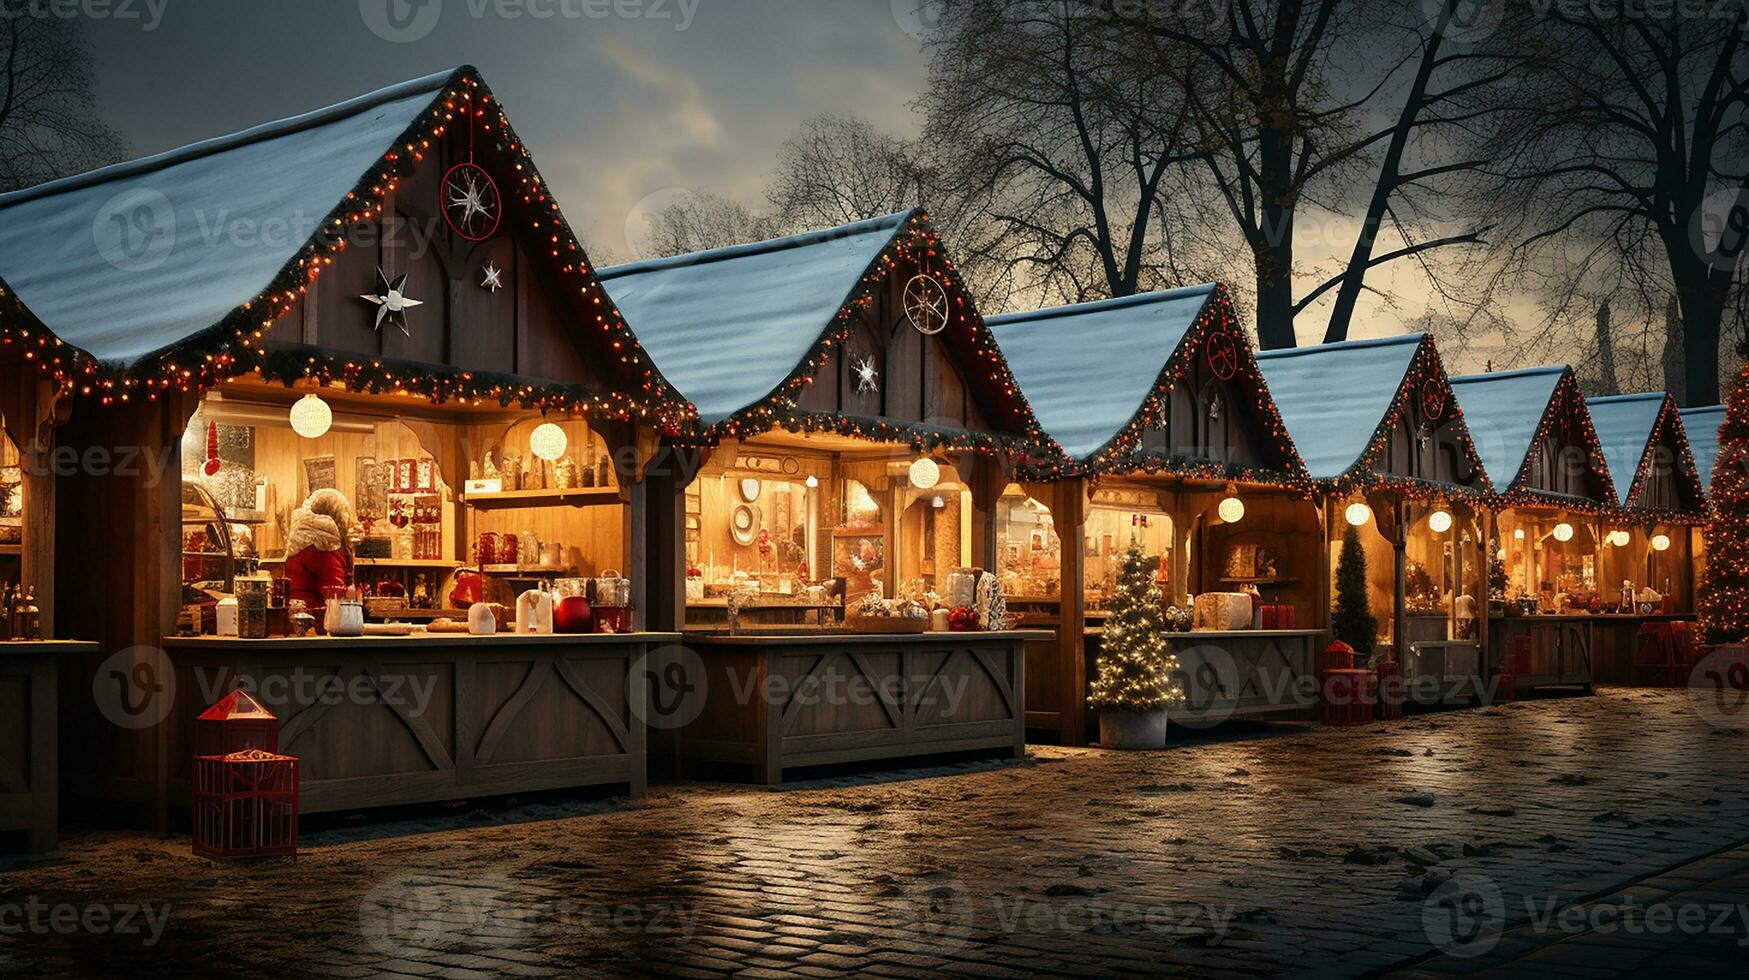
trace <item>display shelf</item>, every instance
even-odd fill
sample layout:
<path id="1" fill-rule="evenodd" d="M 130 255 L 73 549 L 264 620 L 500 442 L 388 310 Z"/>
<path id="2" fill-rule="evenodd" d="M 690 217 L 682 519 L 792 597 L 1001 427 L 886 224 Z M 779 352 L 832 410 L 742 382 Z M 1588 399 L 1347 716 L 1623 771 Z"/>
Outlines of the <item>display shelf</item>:
<path id="1" fill-rule="evenodd" d="M 1270 576 L 1258 577 L 1245 577 L 1219 576 L 1218 581 L 1225 583 L 1267 585 L 1266 584 L 1282 585 L 1297 584 L 1298 579 L 1291 577 Z"/>
<path id="2" fill-rule="evenodd" d="M 0 556 L 17 556 L 22 554 L 22 545 L 18 543 L 0 543 Z"/>
<path id="3" fill-rule="evenodd" d="M 360 558 L 354 558 L 355 567 L 406 568 L 427 568 L 451 570 L 461 567 L 461 563 L 453 560 L 437 559 Z M 280 565 L 285 563 L 286 557 L 261 558 L 260 563 L 264 565 Z"/>
<path id="4" fill-rule="evenodd" d="M 831 537 L 836 538 L 876 537 L 884 534 L 884 526 L 877 525 L 869 528 L 835 528 L 830 533 Z"/>
<path id="5" fill-rule="evenodd" d="M 564 489 L 515 490 L 486 493 L 464 494 L 461 501 L 476 509 L 495 509 L 562 505 L 578 507 L 613 505 L 622 502 L 617 487 L 599 487 Z"/>
<path id="6" fill-rule="evenodd" d="M 488 564 L 479 567 L 483 573 L 489 575 L 533 576 L 575 577 L 576 571 L 575 566 L 535 565 L 501 564 Z"/>

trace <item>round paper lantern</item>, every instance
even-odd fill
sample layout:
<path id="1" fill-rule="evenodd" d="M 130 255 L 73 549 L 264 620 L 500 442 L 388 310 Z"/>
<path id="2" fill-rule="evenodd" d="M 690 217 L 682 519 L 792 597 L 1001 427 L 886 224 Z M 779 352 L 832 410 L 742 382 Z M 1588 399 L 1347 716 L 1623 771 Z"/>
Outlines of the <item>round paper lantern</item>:
<path id="1" fill-rule="evenodd" d="M 332 423 L 332 411 L 325 401 L 313 394 L 307 394 L 293 405 L 289 414 L 290 425 L 297 434 L 305 438 L 312 439 L 320 438 L 330 430 Z"/>
<path id="2" fill-rule="evenodd" d="M 546 461 L 553 461 L 563 457 L 568 445 L 568 438 L 562 427 L 549 421 L 536 427 L 530 435 L 530 450 L 536 457 Z"/>
<path id="3" fill-rule="evenodd" d="M 1233 524 L 1240 522 L 1244 518 L 1245 510 L 1243 502 L 1236 496 L 1227 496 L 1218 503 L 1217 512 L 1223 522 Z"/>
<path id="4" fill-rule="evenodd" d="M 1365 525 L 1372 518 L 1372 513 L 1367 504 L 1360 502 L 1356 502 L 1349 505 L 1345 512 L 1345 518 L 1350 525 L 1357 527 Z"/>
<path id="5" fill-rule="evenodd" d="M 1660 533 L 1653 536 L 1651 540 L 1652 547 L 1655 551 L 1662 552 L 1668 550 L 1671 545 L 1671 538 L 1666 534 Z"/>
<path id="6" fill-rule="evenodd" d="M 1428 520 L 1428 527 L 1435 533 L 1444 533 L 1450 530 L 1453 523 L 1453 516 L 1443 508 L 1430 513 Z"/>
<path id="7" fill-rule="evenodd" d="M 1574 535 L 1574 530 L 1571 524 L 1564 522 L 1559 522 L 1553 529 L 1553 536 L 1557 541 L 1565 543 L 1571 540 Z"/>
<path id="8" fill-rule="evenodd" d="M 1615 547 L 1624 547 L 1630 543 L 1630 535 L 1628 531 L 1620 529 L 1616 529 L 1611 531 L 1608 536 L 1608 542 Z"/>
<path id="9" fill-rule="evenodd" d="M 909 466 L 909 478 L 913 487 L 920 490 L 926 490 L 932 488 L 939 482 L 940 474 L 940 467 L 934 460 L 928 457 L 920 457 Z"/>

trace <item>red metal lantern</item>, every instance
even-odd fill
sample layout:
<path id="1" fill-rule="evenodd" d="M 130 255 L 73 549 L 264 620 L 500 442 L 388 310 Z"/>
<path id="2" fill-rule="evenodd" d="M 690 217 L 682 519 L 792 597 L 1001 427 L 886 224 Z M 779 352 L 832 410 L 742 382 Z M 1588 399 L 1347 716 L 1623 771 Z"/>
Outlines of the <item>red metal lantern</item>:
<path id="1" fill-rule="evenodd" d="M 198 756 L 194 759 L 193 786 L 193 849 L 196 854 L 225 859 L 296 854 L 298 833 L 299 765 L 296 758 L 258 749 L 249 749 L 222 755 Z"/>
<path id="2" fill-rule="evenodd" d="M 195 756 L 220 756 L 251 749 L 278 753 L 278 719 L 249 694 L 241 690 L 234 690 L 200 715 L 195 722 Z"/>

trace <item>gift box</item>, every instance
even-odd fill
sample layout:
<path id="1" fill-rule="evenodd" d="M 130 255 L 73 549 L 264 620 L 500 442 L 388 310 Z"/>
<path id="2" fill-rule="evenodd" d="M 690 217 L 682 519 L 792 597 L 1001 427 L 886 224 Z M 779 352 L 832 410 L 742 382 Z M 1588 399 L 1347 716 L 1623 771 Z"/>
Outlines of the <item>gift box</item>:
<path id="1" fill-rule="evenodd" d="M 1295 615 L 1294 606 L 1287 604 L 1265 604 L 1260 607 L 1261 613 L 1261 630 L 1288 630 L 1295 629 Z"/>

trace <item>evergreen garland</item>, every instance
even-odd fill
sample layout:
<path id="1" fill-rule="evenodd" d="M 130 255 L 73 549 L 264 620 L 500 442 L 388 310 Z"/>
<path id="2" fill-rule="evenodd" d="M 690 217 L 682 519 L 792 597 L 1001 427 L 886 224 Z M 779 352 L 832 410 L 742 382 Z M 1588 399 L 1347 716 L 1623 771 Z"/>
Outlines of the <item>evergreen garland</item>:
<path id="1" fill-rule="evenodd" d="M 1749 641 L 1749 364 L 1745 364 L 1734 383 L 1725 405 L 1725 417 L 1719 433 L 1719 449 L 1712 471 L 1708 500 L 1709 518 L 1704 530 L 1706 561 L 1698 596 L 1698 611 L 1703 635 L 1710 644 L 1741 644 Z"/>
<path id="2" fill-rule="evenodd" d="M 1145 555 L 1138 544 L 1132 543 L 1124 555 L 1116 590 L 1104 628 L 1102 646 L 1096 662 L 1098 671 L 1090 689 L 1089 703 L 1096 708 L 1135 711 L 1146 711 L 1182 703 L 1183 691 L 1173 678 L 1178 670 L 1178 659 L 1171 653 L 1165 638 L 1164 597 L 1154 578 L 1157 561 Z"/>
<path id="3" fill-rule="evenodd" d="M 1359 654 L 1370 654 L 1374 647 L 1378 620 L 1371 614 L 1367 575 L 1367 560 L 1355 526 L 1349 525 L 1345 531 L 1336 574 L 1336 607 L 1331 618 L 1331 627 L 1335 638 L 1344 641 Z"/>

